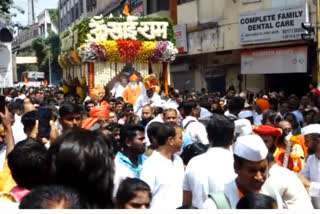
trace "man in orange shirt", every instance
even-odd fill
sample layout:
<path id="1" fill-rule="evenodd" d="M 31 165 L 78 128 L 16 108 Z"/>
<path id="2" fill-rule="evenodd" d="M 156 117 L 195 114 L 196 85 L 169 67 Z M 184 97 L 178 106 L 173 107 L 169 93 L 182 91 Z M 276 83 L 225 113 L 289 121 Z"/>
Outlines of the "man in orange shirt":
<path id="1" fill-rule="evenodd" d="M 123 94 L 123 98 L 126 103 L 130 103 L 134 106 L 138 98 L 142 93 L 142 89 L 140 85 L 139 84 L 139 78 L 134 72 L 129 78 L 130 83 L 128 85 L 126 89 L 125 89 Z"/>

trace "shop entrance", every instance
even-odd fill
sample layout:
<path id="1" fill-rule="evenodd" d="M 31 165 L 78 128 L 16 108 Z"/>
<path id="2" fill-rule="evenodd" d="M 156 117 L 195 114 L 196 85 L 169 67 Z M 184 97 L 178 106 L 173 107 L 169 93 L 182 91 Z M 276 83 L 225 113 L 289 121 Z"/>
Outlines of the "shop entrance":
<path id="1" fill-rule="evenodd" d="M 209 77 L 206 78 L 207 84 L 207 88 L 208 92 L 219 92 L 223 94 L 225 93 L 226 85 L 226 75 L 224 74 L 220 74 L 218 75 L 213 75 Z"/>
<path id="2" fill-rule="evenodd" d="M 266 80 L 268 91 L 274 91 L 278 92 L 284 90 L 287 95 L 294 94 L 298 96 L 302 96 L 309 92 L 309 84 L 312 80 L 312 76 L 310 74 L 306 73 L 293 73 L 291 74 L 268 74 L 264 76 L 266 76 Z"/>

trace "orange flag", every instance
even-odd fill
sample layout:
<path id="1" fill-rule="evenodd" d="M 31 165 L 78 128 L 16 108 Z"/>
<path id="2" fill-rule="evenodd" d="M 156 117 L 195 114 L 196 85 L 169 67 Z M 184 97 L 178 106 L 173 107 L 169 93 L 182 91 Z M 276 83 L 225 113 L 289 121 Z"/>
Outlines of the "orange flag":
<path id="1" fill-rule="evenodd" d="M 127 0 L 124 7 L 124 8 L 122 12 L 124 15 L 129 16 L 130 15 L 129 10 L 129 6 Z"/>

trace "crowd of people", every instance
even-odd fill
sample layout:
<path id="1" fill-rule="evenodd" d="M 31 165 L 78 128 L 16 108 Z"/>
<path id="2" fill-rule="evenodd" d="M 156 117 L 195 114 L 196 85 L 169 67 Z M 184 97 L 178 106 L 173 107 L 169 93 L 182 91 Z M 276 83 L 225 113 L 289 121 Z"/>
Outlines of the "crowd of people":
<path id="1" fill-rule="evenodd" d="M 159 209 L 273 209 L 320 208 L 320 122 L 319 99 L 320 91 L 311 85 L 309 93 L 301 97 L 280 92 L 265 93 L 237 92 L 231 87 L 225 94 L 208 92 L 203 88 L 200 93 L 182 92 L 171 87 L 167 98 L 159 91 L 153 76 L 147 81 L 143 81 L 137 72 L 129 75 L 122 75 L 112 89 L 97 87 L 89 90 L 87 97 L 83 100 L 73 93 L 65 94 L 60 87 L 26 87 L 5 89 L 4 94 L 6 102 L 1 113 L 0 136 L 0 206 L 9 206 L 22 209 Z"/>

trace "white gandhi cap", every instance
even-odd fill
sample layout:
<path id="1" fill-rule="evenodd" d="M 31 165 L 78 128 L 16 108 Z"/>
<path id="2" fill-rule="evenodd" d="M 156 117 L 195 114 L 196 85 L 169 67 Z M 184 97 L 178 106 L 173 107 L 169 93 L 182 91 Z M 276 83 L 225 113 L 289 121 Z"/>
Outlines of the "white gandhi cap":
<path id="1" fill-rule="evenodd" d="M 247 119 L 239 119 L 234 121 L 235 125 L 235 132 L 241 136 L 248 135 L 252 134 L 252 126 L 249 120 Z"/>
<path id="2" fill-rule="evenodd" d="M 320 134 L 320 124 L 313 124 L 309 125 L 301 129 L 301 131 L 302 135 L 315 134 Z"/>
<path id="3" fill-rule="evenodd" d="M 235 143 L 234 152 L 234 154 L 244 159 L 251 161 L 257 162 L 266 159 L 268 152 L 268 150 L 264 142 L 259 135 L 247 135 L 246 136 L 242 136 L 238 137 Z"/>
<path id="4" fill-rule="evenodd" d="M 249 110 L 244 110 L 240 112 L 238 116 L 240 117 L 238 118 L 244 119 L 249 117 L 253 117 L 253 112 Z"/>

